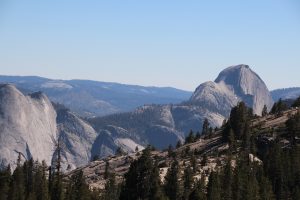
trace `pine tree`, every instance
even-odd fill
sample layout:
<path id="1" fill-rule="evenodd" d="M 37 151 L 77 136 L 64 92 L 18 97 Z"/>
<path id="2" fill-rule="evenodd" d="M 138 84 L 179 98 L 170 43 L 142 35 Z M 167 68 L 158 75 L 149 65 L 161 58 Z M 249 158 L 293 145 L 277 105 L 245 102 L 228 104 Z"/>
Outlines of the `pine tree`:
<path id="1" fill-rule="evenodd" d="M 204 154 L 202 160 L 201 161 L 201 165 L 202 167 L 206 165 L 208 160 L 207 154 Z"/>
<path id="2" fill-rule="evenodd" d="M 189 197 L 192 190 L 192 185 L 194 181 L 193 179 L 192 172 L 191 168 L 189 166 L 184 169 L 183 182 L 183 199 L 188 200 Z"/>
<path id="3" fill-rule="evenodd" d="M 211 172 L 210 177 L 209 175 L 209 180 L 207 188 L 207 200 L 221 200 L 221 192 L 219 176 L 217 172 Z"/>
<path id="4" fill-rule="evenodd" d="M 62 150 L 61 143 L 58 141 L 56 145 L 56 151 L 55 170 L 52 172 L 51 170 L 49 173 L 50 186 L 49 187 L 51 188 L 50 192 L 51 196 L 51 200 L 63 200 L 64 198 L 63 183 L 62 179 L 61 166 L 61 152 Z"/>
<path id="5" fill-rule="evenodd" d="M 265 104 L 262 110 L 262 115 L 263 117 L 267 115 L 268 115 L 268 110 L 266 105 Z"/>
<path id="6" fill-rule="evenodd" d="M 72 191 L 67 191 L 67 194 L 69 195 L 66 195 L 68 199 L 66 200 L 89 200 L 90 196 L 89 188 L 87 184 L 85 182 L 82 171 L 79 171 L 71 177 L 70 184 L 71 185 L 67 188 Z"/>
<path id="7" fill-rule="evenodd" d="M 206 191 L 205 181 L 203 177 L 201 177 L 201 179 L 197 181 L 194 185 L 193 191 L 191 193 L 189 197 L 189 200 L 204 200 L 208 199 L 206 197 L 205 189 Z"/>
<path id="8" fill-rule="evenodd" d="M 179 164 L 177 160 L 175 159 L 172 163 L 170 168 L 168 170 L 165 180 L 164 188 L 166 196 L 170 199 L 168 200 L 179 200 L 181 197 L 180 187 L 179 176 Z"/>
<path id="9" fill-rule="evenodd" d="M 107 160 L 105 164 L 104 178 L 105 179 L 107 179 L 109 176 L 109 163 Z"/>
<path id="10" fill-rule="evenodd" d="M 233 175 L 233 170 L 231 164 L 231 159 L 230 156 L 223 170 L 223 174 L 221 183 L 222 185 L 222 199 L 225 200 L 231 200 L 233 198 L 232 193 Z"/>
<path id="11" fill-rule="evenodd" d="M 179 140 L 176 145 L 176 149 L 180 148 L 182 146 L 182 142 Z"/>
<path id="12" fill-rule="evenodd" d="M 289 134 L 290 134 L 292 143 L 295 144 L 295 139 L 296 137 L 300 137 L 300 112 L 297 112 L 295 115 L 290 117 L 286 122 L 286 126 Z"/>
<path id="13" fill-rule="evenodd" d="M 265 176 L 261 176 L 260 179 L 259 187 L 259 191 L 260 199 L 265 200 L 273 200 L 275 199 L 274 194 L 272 188 L 272 186 L 269 180 Z"/>
<path id="14" fill-rule="evenodd" d="M 151 184 L 155 180 L 159 179 L 159 175 L 158 173 L 154 173 L 154 165 L 153 160 L 151 157 L 151 147 L 149 146 L 145 149 L 144 149 L 142 154 L 140 158 L 132 163 L 130 167 L 128 172 L 125 175 L 125 182 L 120 195 L 120 199 L 123 200 L 147 199 L 150 199 L 152 196 L 154 191 L 156 190 L 157 184 Z"/>
<path id="15" fill-rule="evenodd" d="M 203 123 L 202 130 L 202 135 L 205 135 L 209 134 L 209 130 L 210 126 L 209 122 L 207 118 L 206 117 Z"/>
<path id="16" fill-rule="evenodd" d="M 26 199 L 35 199 L 34 184 L 35 186 L 34 179 L 34 163 L 33 159 L 29 159 L 31 160 L 24 162 L 23 166 L 24 176 Z"/>
<path id="17" fill-rule="evenodd" d="M 245 128 L 247 121 L 248 123 L 249 117 L 249 110 L 244 102 L 240 102 L 238 105 L 231 110 L 229 121 L 231 127 L 235 135 L 236 140 L 237 139 L 241 139 L 244 134 L 243 135 Z"/>
<path id="18" fill-rule="evenodd" d="M 292 105 L 292 107 L 300 107 L 300 95 L 294 102 Z"/>
<path id="19" fill-rule="evenodd" d="M 185 140 L 185 144 L 187 144 L 191 143 L 195 141 L 195 137 L 193 132 L 194 131 L 190 130 L 189 134 L 186 138 Z"/>
<path id="20" fill-rule="evenodd" d="M 231 152 L 235 151 L 236 147 L 236 140 L 235 139 L 233 130 L 230 128 L 229 133 L 228 139 L 229 147 L 230 152 Z"/>
<path id="21" fill-rule="evenodd" d="M 195 138 L 197 140 L 201 138 L 201 135 L 199 131 L 197 131 Z"/>
<path id="22" fill-rule="evenodd" d="M 103 196 L 103 200 L 118 200 L 119 198 L 120 189 L 119 188 L 116 182 L 116 178 L 114 173 L 110 173 L 107 181 L 105 185 L 105 190 L 103 191 L 105 191 Z"/>
<path id="23" fill-rule="evenodd" d="M 288 106 L 283 102 L 281 98 L 277 101 L 279 102 L 274 103 L 273 107 L 272 108 L 270 113 L 273 114 L 281 115 L 283 111 L 287 110 L 288 108 Z"/>
<path id="24" fill-rule="evenodd" d="M 9 187 L 11 180 L 12 176 L 11 178 L 11 171 L 10 166 L 9 164 L 6 168 L 6 169 L 0 171 L 0 200 L 6 200 L 8 197 Z"/>
<path id="25" fill-rule="evenodd" d="M 46 175 L 47 166 L 44 160 L 41 165 L 37 164 L 35 178 L 35 182 L 34 180 L 35 186 L 34 185 L 35 191 L 35 193 L 36 199 L 41 200 L 48 200 L 50 199 L 49 194 L 48 185 L 46 177 Z"/>
<path id="26" fill-rule="evenodd" d="M 161 180 L 160 179 L 159 170 L 157 162 L 155 162 L 150 179 L 151 181 L 151 187 L 149 200 L 162 200 L 166 199 L 166 197 L 162 188 Z"/>
<path id="27" fill-rule="evenodd" d="M 197 161 L 194 154 L 191 156 L 191 166 L 193 170 L 193 174 L 195 174 L 196 173 L 198 169 L 197 165 Z"/>
<path id="28" fill-rule="evenodd" d="M 24 175 L 22 167 L 20 163 L 20 153 L 19 156 L 17 166 L 13 173 L 9 191 L 8 200 L 24 200 L 25 198 L 25 188 Z"/>

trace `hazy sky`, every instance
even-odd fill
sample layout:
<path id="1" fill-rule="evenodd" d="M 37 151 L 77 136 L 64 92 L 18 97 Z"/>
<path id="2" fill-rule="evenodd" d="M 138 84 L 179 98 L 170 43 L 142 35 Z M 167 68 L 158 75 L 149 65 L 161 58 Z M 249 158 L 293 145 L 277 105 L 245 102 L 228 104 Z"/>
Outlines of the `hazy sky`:
<path id="1" fill-rule="evenodd" d="M 200 83 L 209 80 L 214 80 L 220 71 L 227 66 L 243 63 L 248 65 L 261 76 L 270 89 L 294 86 L 300 86 L 300 0 L 253 0 L 244 1 L 221 0 L 217 1 L 209 0 L 111 0 L 0 0 L 0 74 L 15 75 L 36 75 L 60 79 L 70 79 L 75 78 L 117 82 L 133 84 L 163 86 L 171 86 L 193 91 Z"/>

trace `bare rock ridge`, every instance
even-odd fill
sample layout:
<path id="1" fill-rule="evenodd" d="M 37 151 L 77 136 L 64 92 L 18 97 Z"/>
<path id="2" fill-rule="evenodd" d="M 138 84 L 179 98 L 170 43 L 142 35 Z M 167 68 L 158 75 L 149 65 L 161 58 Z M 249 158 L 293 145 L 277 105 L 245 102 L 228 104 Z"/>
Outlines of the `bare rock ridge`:
<path id="1" fill-rule="evenodd" d="M 260 115 L 263 107 L 265 104 L 270 110 L 274 102 L 273 101 L 271 95 L 267 87 L 260 77 L 256 73 L 252 71 L 248 65 L 238 65 L 229 67 L 222 71 L 214 82 L 207 82 L 200 85 L 195 91 L 190 100 L 191 102 L 200 104 L 218 112 L 224 116 L 228 116 L 230 109 L 234 106 L 240 101 L 244 101 L 248 106 L 253 108 L 253 112 L 258 115 Z"/>
<path id="2" fill-rule="evenodd" d="M 25 96 L 18 90 L 13 85 L 3 84 L 0 87 L 0 165 L 15 164 L 18 156 L 18 152 L 21 152 L 26 159 L 30 159 L 32 157 L 41 161 L 45 160 L 47 164 L 50 164 L 54 148 L 54 145 L 51 138 L 57 138 L 56 123 L 56 113 L 51 103 L 47 97 L 41 93 L 35 93 L 30 96 Z"/>

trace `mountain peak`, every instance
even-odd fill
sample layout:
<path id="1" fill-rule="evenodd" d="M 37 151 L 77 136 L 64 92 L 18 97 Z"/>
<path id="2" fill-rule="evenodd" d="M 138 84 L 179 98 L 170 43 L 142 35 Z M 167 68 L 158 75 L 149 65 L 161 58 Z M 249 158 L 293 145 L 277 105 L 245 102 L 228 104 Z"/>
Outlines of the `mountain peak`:
<path id="1" fill-rule="evenodd" d="M 241 81 L 242 80 L 248 77 L 248 79 L 250 78 L 254 79 L 258 79 L 261 81 L 262 81 L 260 77 L 253 71 L 251 69 L 248 65 L 242 64 L 239 65 L 231 66 L 227 68 L 220 72 L 220 73 L 216 79 L 215 81 L 216 83 L 225 82 L 226 84 L 235 85 L 239 85 Z"/>
<path id="2" fill-rule="evenodd" d="M 253 108 L 254 113 L 260 115 L 263 107 L 265 104 L 270 109 L 273 103 L 270 93 L 267 87 L 263 81 L 249 66 L 244 64 L 239 65 L 231 66 L 227 68 L 220 72 L 220 73 L 214 82 L 206 83 L 200 85 L 196 90 L 191 98 L 191 101 L 197 103 L 208 106 L 212 108 L 219 108 L 219 112 L 225 115 L 229 113 L 231 108 L 236 105 L 240 101 L 244 101 L 249 107 Z M 211 87 L 212 83 L 214 83 L 214 87 Z"/>

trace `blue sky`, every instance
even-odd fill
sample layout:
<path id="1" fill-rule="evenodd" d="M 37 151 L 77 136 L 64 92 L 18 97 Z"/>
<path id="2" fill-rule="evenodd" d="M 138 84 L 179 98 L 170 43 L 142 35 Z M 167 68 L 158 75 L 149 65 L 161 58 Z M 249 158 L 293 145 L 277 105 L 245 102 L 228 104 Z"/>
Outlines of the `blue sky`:
<path id="1" fill-rule="evenodd" d="M 60 79 L 68 79 L 77 78 L 145 85 L 166 86 L 171 86 L 192 91 L 201 83 L 208 80 L 214 80 L 220 71 L 227 66 L 238 64 L 247 64 L 260 75 L 270 89 L 295 86 L 300 86 L 300 0 L 253 0 L 249 1 L 217 0 L 204 1 L 197 0 L 108 0 L 35 0 L 0 0 L 0 74 L 15 75 L 36 75 Z"/>

